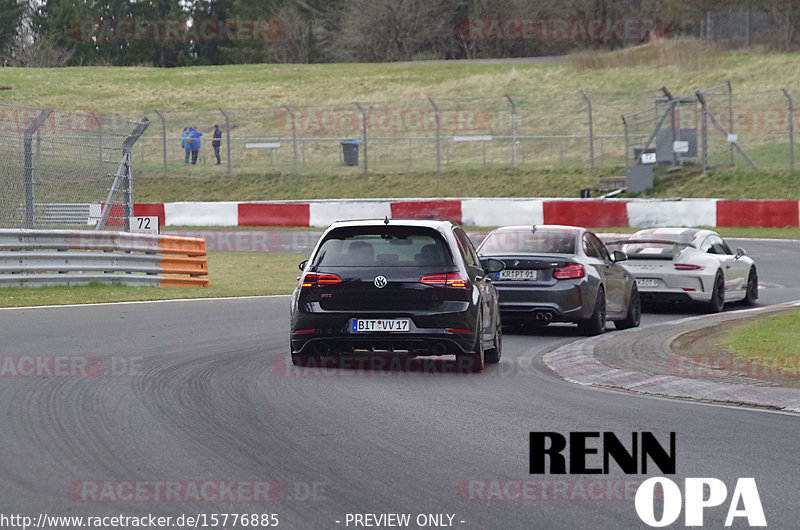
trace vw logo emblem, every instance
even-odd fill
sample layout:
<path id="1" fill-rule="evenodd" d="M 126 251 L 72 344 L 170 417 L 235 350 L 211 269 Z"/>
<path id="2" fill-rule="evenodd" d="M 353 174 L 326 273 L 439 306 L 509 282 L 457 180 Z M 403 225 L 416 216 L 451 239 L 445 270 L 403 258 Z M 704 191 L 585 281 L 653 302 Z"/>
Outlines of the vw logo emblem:
<path id="1" fill-rule="evenodd" d="M 378 288 L 383 288 L 388 284 L 387 280 L 384 276 L 380 275 L 375 277 L 374 281 L 374 285 Z"/>

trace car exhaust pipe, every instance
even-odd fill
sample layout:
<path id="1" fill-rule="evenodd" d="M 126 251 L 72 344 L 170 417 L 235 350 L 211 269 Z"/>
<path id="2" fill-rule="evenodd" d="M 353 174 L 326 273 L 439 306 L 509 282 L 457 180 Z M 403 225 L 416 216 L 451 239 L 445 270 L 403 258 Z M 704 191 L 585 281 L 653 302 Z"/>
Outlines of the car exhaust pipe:
<path id="1" fill-rule="evenodd" d="M 330 347 L 327 343 L 321 342 L 315 344 L 314 348 L 314 352 L 318 355 L 328 355 L 330 352 Z"/>
<path id="2" fill-rule="evenodd" d="M 444 343 L 439 342 L 434 345 L 432 349 L 432 353 L 436 355 L 444 355 L 446 352 L 446 347 Z"/>
<path id="3" fill-rule="evenodd" d="M 546 311 L 548 312 L 544 312 L 544 320 L 548 321 L 548 322 L 552 320 L 553 316 L 552 312 Z"/>
<path id="4" fill-rule="evenodd" d="M 544 315 L 543 312 L 539 311 L 535 314 L 536 321 L 537 320 L 542 320 L 544 319 Z"/>

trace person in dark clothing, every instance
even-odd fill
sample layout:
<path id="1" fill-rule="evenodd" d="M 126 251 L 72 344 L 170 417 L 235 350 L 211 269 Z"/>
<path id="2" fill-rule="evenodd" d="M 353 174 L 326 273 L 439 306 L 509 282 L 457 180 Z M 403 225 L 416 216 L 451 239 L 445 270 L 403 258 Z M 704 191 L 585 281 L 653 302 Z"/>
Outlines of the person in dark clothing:
<path id="1" fill-rule="evenodd" d="M 221 161 L 220 156 L 220 150 L 222 133 L 218 126 L 215 123 L 214 128 L 212 144 L 217 163 L 215 164 L 220 165 Z"/>
<path id="2" fill-rule="evenodd" d="M 198 155 L 200 148 L 200 138 L 202 135 L 202 133 L 193 127 L 189 127 L 189 138 L 191 154 L 191 164 L 195 165 L 197 161 Z"/>

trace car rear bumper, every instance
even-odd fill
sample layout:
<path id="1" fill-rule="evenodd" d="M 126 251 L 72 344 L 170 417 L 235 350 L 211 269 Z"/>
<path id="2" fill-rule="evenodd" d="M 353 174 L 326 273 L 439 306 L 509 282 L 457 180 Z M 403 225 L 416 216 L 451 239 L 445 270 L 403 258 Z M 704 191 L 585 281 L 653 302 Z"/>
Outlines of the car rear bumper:
<path id="1" fill-rule="evenodd" d="M 594 305 L 594 295 L 590 296 L 588 284 L 584 282 L 563 281 L 553 286 L 540 287 L 526 286 L 517 287 L 505 285 L 496 285 L 499 295 L 499 308 L 504 321 L 526 320 L 524 321 L 539 320 L 558 322 L 574 322 L 587 319 L 591 316 Z"/>
<path id="2" fill-rule="evenodd" d="M 700 291 L 688 291 L 681 289 L 648 289 L 639 287 L 639 291 L 643 302 L 709 302 L 712 294 Z"/>
<path id="3" fill-rule="evenodd" d="M 321 312 L 317 313 L 296 313 L 292 316 L 291 349 L 293 354 L 328 354 L 362 352 L 408 353 L 416 355 L 426 355 L 469 354 L 474 352 L 478 336 L 476 328 L 477 309 L 470 306 L 467 310 L 458 312 L 411 314 L 399 312 L 383 313 Z M 370 319 L 407 319 L 411 321 L 408 332 L 352 332 L 351 323 L 353 318 Z"/>

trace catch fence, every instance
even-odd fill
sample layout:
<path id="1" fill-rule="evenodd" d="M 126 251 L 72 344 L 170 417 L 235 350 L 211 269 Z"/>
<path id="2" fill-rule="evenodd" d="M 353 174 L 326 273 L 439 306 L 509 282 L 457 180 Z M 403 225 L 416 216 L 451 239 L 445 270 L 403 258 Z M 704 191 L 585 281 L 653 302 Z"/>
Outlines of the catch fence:
<path id="1" fill-rule="evenodd" d="M 150 124 L 147 118 L 135 121 L 121 117 L 88 112 L 0 105 L 0 228 L 89 228 L 125 227 L 132 212 L 133 197 L 132 156 L 133 145 Z"/>
<path id="2" fill-rule="evenodd" d="M 507 95 L 490 98 L 429 98 L 381 102 L 349 102 L 310 106 L 293 105 L 268 107 L 172 111 L 155 110 L 156 122 L 135 146 L 137 161 L 145 171 L 171 174 L 211 171 L 225 175 L 288 172 L 300 174 L 397 173 L 495 167 L 531 169 L 552 168 L 617 168 L 630 166 L 668 108 L 673 107 L 653 141 L 662 150 L 671 149 L 667 157 L 659 156 L 659 162 L 690 163 L 714 168 L 735 165 L 793 168 L 793 129 L 797 128 L 790 91 L 781 89 L 756 93 L 736 93 L 728 81 L 710 88 L 684 94 L 671 94 L 668 88 L 630 93 L 578 92 L 555 95 Z M 195 166 L 182 145 L 181 130 L 192 125 L 203 133 Z M 215 124 L 220 128 L 218 168 L 212 136 Z M 689 142 L 688 152 L 672 153 L 674 142 Z M 357 162 L 344 154 L 355 147 L 358 152 Z"/>

